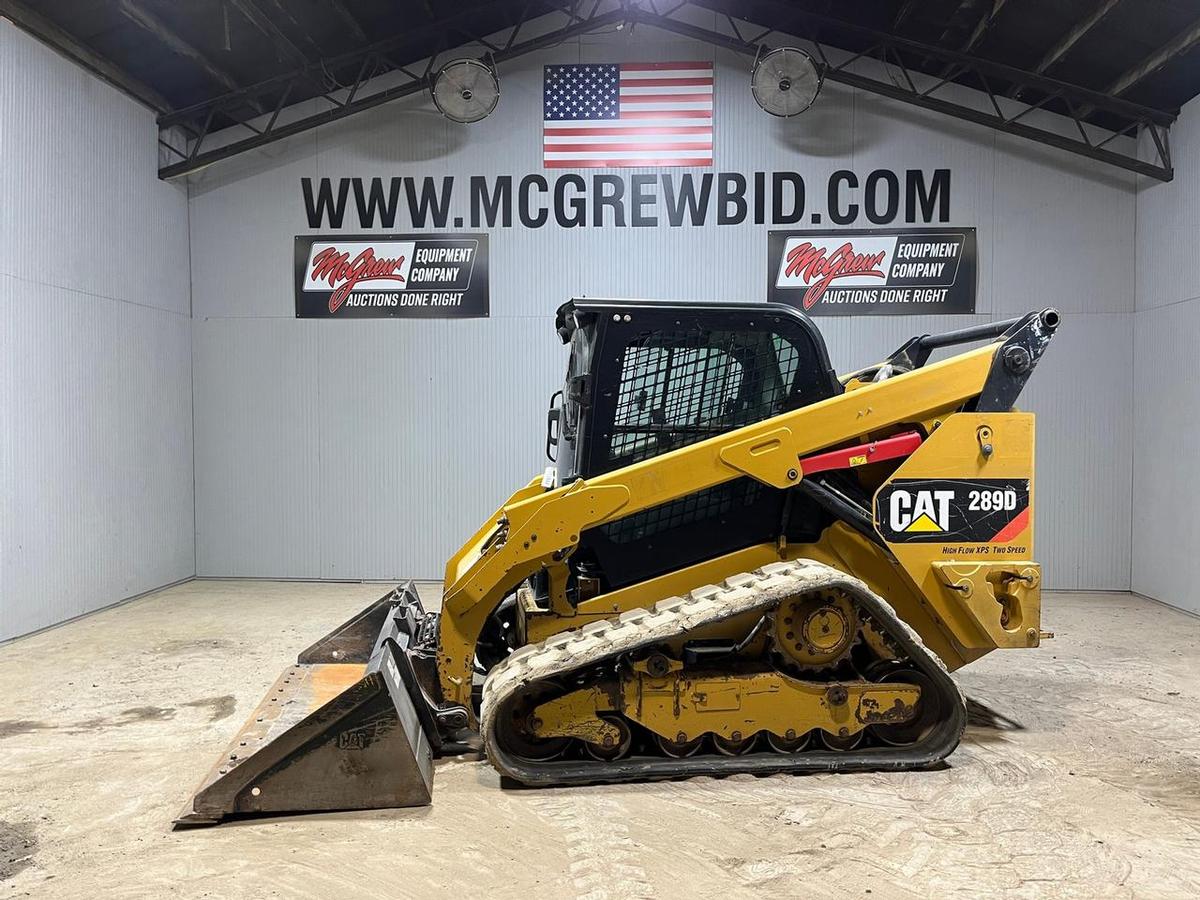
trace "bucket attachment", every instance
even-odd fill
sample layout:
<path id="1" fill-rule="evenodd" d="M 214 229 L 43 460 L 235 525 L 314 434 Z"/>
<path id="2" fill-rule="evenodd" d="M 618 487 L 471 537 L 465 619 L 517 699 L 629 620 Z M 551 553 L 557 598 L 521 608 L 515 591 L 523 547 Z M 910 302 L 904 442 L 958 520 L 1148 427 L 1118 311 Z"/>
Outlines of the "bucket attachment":
<path id="1" fill-rule="evenodd" d="M 417 679 L 407 652 L 438 618 L 424 613 L 411 582 L 380 599 L 301 653 L 296 664 L 281 675 L 203 782 L 176 822 L 177 826 L 210 825 L 235 815 L 418 806 L 431 803 L 433 750 L 441 744 L 432 709 Z"/>

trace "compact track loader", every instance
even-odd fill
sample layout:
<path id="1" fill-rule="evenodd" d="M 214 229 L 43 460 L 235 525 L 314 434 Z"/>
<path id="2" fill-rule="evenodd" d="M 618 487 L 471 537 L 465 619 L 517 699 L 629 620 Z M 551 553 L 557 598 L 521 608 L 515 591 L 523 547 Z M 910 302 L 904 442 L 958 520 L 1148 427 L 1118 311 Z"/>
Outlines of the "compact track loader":
<path id="1" fill-rule="evenodd" d="M 477 730 L 489 760 L 504 776 L 528 785 L 558 785 L 726 774 L 927 768 L 945 759 L 959 743 L 966 719 L 964 698 L 948 673 L 996 649 L 1039 646 L 1041 568 L 1033 561 L 1034 417 L 1012 407 L 1060 322 L 1055 309 L 939 335 L 914 337 L 881 363 L 837 378 L 820 334 L 808 318 L 788 306 L 573 300 L 557 310 L 557 332 L 571 350 L 566 382 L 550 403 L 546 452 L 557 464 L 512 494 L 447 563 L 441 612 L 426 611 L 411 584 L 396 589 L 305 651 L 277 682 L 197 792 L 178 822 L 207 825 L 238 814 L 419 805 L 431 802 L 433 757 L 462 750 Z M 932 363 L 933 350 L 982 341 L 983 345 Z"/>

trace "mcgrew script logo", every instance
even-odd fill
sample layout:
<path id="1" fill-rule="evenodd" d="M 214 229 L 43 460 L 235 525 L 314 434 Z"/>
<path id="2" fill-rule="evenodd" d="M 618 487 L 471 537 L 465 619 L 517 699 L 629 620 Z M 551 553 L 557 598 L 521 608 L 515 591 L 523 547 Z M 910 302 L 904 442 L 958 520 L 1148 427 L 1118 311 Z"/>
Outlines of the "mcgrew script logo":
<path id="1" fill-rule="evenodd" d="M 802 305 L 805 310 L 811 309 L 823 296 L 831 283 L 836 279 L 852 276 L 886 278 L 885 273 L 878 268 L 886 256 L 886 251 L 864 254 L 855 254 L 852 242 L 846 242 L 827 256 L 825 247 L 815 247 L 808 241 L 794 247 L 787 255 L 785 278 L 799 277 L 809 286 L 802 299 Z"/>
<path id="2" fill-rule="evenodd" d="M 341 252 L 337 247 L 327 247 L 313 256 L 310 281 L 326 281 L 333 290 L 328 302 L 330 314 L 337 311 L 357 284 L 362 281 L 394 281 L 404 283 L 406 278 L 396 270 L 404 268 L 405 256 L 392 259 L 375 257 L 373 248 L 365 248 L 351 261 L 348 252 Z"/>

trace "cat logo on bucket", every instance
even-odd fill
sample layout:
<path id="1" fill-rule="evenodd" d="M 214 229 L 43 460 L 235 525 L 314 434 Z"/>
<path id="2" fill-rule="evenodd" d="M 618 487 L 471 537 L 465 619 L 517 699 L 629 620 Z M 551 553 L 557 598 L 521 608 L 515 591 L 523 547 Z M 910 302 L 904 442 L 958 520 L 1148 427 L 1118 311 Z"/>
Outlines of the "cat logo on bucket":
<path id="1" fill-rule="evenodd" d="M 949 527 L 950 505 L 955 496 L 954 490 L 927 490 L 909 491 L 897 488 L 889 497 L 889 524 L 894 531 L 913 533 L 938 533 L 947 531 Z"/>

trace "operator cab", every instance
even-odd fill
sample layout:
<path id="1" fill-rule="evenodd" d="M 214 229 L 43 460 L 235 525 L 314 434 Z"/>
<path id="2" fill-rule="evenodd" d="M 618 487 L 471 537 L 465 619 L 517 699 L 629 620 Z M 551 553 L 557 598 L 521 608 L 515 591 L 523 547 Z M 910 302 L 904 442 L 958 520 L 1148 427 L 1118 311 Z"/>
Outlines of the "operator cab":
<path id="1" fill-rule="evenodd" d="M 553 396 L 548 419 L 547 454 L 556 464 L 559 485 L 606 473 L 836 395 L 843 389 L 830 365 L 823 338 L 810 319 L 791 306 L 772 304 L 724 304 L 574 299 L 558 308 L 556 322 L 558 334 L 571 349 L 565 386 Z M 789 540 L 815 540 L 826 518 L 814 503 L 794 491 L 776 491 L 749 478 L 739 478 L 584 532 L 574 563 L 609 590 L 786 534 Z"/>

